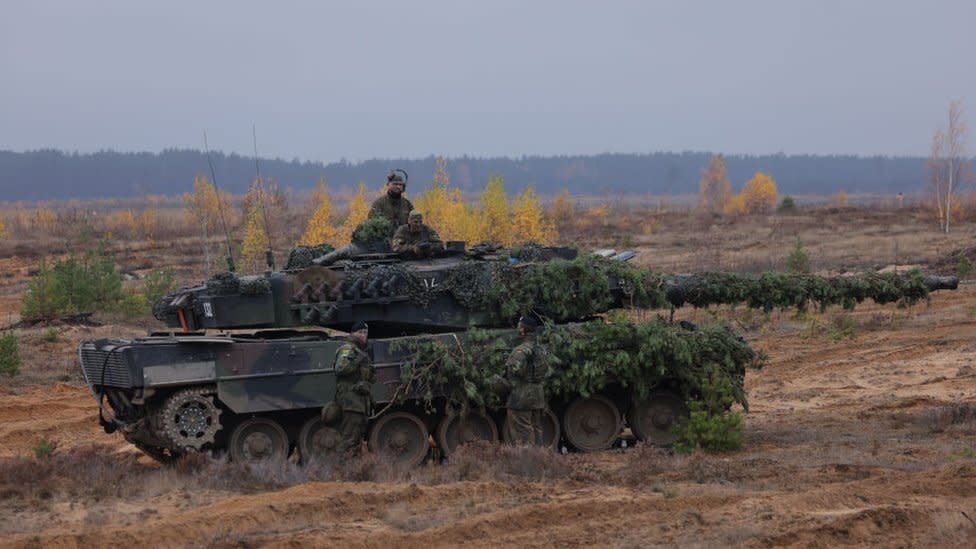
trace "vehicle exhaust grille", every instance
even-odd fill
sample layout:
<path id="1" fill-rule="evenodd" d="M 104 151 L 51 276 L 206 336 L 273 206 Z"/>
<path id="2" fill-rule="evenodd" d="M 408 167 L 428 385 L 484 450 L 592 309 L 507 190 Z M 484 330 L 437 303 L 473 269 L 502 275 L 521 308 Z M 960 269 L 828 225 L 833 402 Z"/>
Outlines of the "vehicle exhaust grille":
<path id="1" fill-rule="evenodd" d="M 107 350 L 99 350 L 92 348 L 82 348 L 81 353 L 81 360 L 87 382 L 93 387 L 100 385 L 127 388 L 132 387 L 129 371 L 122 357 L 122 352 L 111 352 Z"/>

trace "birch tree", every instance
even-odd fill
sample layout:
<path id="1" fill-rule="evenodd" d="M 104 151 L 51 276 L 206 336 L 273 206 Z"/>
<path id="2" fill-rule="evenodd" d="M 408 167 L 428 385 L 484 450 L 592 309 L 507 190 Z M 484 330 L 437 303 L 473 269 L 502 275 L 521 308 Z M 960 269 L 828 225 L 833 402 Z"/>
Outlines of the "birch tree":
<path id="1" fill-rule="evenodd" d="M 712 157 L 707 168 L 702 171 L 699 194 L 699 207 L 702 211 L 712 213 L 722 213 L 732 197 L 732 188 L 729 180 L 723 155 L 719 154 Z"/>
<path id="2" fill-rule="evenodd" d="M 950 103 L 948 111 L 948 123 L 945 129 L 937 129 L 932 140 L 930 155 L 928 162 L 929 184 L 934 192 L 938 209 L 940 228 L 945 234 L 949 232 L 954 197 L 961 187 L 972 179 L 966 158 L 967 127 L 962 118 L 962 101 L 956 100 Z"/>

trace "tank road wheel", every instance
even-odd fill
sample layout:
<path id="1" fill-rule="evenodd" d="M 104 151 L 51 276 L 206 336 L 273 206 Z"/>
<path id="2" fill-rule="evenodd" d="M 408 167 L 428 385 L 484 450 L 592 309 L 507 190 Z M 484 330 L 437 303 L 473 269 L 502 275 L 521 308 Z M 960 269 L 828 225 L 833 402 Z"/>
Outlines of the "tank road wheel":
<path id="1" fill-rule="evenodd" d="M 320 417 L 317 413 L 305 422 L 299 434 L 298 445 L 302 461 L 305 465 L 322 460 L 328 460 L 338 455 L 337 451 L 341 438 L 341 434 L 337 429 L 322 422 Z"/>
<path id="2" fill-rule="evenodd" d="M 672 444 L 676 438 L 672 431 L 675 423 L 680 417 L 688 418 L 690 413 L 683 399 L 673 392 L 659 391 L 650 394 L 646 399 L 636 401 L 628 414 L 628 421 L 634 434 L 639 440 L 644 441 L 657 445 L 666 446 Z"/>
<path id="3" fill-rule="evenodd" d="M 212 388 L 198 388 L 183 389 L 171 395 L 166 401 L 160 413 L 162 430 L 177 448 L 181 450 L 191 449 L 199 451 L 203 445 L 213 443 L 217 432 L 221 429 L 219 418 L 222 412 L 215 402 Z"/>
<path id="4" fill-rule="evenodd" d="M 281 463 L 287 458 L 290 448 L 288 438 L 283 428 L 274 420 L 262 417 L 255 417 L 247 420 L 238 425 L 232 433 L 230 441 L 230 451 L 231 459 L 236 462 L 255 464 L 260 463 Z"/>
<path id="5" fill-rule="evenodd" d="M 578 397 L 567 407 L 563 417 L 563 424 L 567 440 L 576 448 L 583 451 L 596 451 L 605 449 L 611 446 L 618 436 L 621 428 L 621 416 L 615 404 L 606 397 L 598 395 L 587 397 Z"/>
<path id="6" fill-rule="evenodd" d="M 436 440 L 444 455 L 450 455 L 460 446 L 467 443 L 478 441 L 486 441 L 490 443 L 498 442 L 498 430 L 493 420 L 483 414 L 471 412 L 464 416 L 454 413 L 449 414 L 440 421 L 436 430 Z"/>
<path id="7" fill-rule="evenodd" d="M 412 413 L 401 411 L 386 414 L 380 417 L 370 430 L 368 440 L 369 449 L 397 465 L 412 467 L 421 463 L 429 451 L 428 430 L 424 422 Z"/>
<path id="8" fill-rule="evenodd" d="M 560 427 L 558 418 L 552 410 L 546 409 L 543 416 L 545 422 L 543 426 L 543 442 L 542 446 L 556 449 L 562 433 Z M 508 423 L 503 416 L 502 419 L 502 439 L 507 443 L 511 443 L 512 437 Z"/>

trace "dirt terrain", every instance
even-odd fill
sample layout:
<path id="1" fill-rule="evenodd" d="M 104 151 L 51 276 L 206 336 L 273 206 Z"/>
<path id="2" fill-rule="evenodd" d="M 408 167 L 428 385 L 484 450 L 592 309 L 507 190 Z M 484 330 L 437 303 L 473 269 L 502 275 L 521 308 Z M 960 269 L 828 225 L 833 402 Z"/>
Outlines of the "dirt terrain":
<path id="1" fill-rule="evenodd" d="M 367 461 L 345 481 L 319 481 L 289 463 L 285 471 L 242 472 L 226 464 L 185 463 L 165 468 L 142 456 L 117 435 L 106 435 L 98 425 L 96 403 L 78 377 L 75 350 L 78 340 L 139 334 L 138 328 L 115 324 L 98 327 L 59 326 L 57 341 L 44 339 L 40 326 L 18 332 L 25 361 L 21 375 L 0 387 L 0 545 L 13 547 L 150 546 L 285 547 L 580 546 L 642 547 L 647 546 L 941 546 L 972 547 L 976 539 L 976 286 L 965 281 L 956 292 L 945 291 L 910 309 L 864 303 L 851 314 L 838 310 L 806 315 L 720 310 L 755 347 L 769 354 L 768 366 L 746 376 L 750 408 L 745 417 L 744 449 L 720 455 L 681 455 L 632 445 L 596 454 L 543 455 L 473 454 L 467 465 L 430 463 L 407 473 L 388 473 Z M 871 243 L 859 251 L 844 247 L 872 228 L 819 235 L 818 246 L 882 265 L 890 260 L 890 248 Z M 694 269 L 698 260 L 683 244 L 667 247 L 667 235 L 653 235 L 654 253 L 676 269 Z M 973 227 L 964 226 L 931 255 L 903 251 L 932 265 L 971 242 Z M 48 466 L 31 457 L 42 437 L 56 444 Z M 0 318 L 16 314 L 16 302 L 5 291 Z M 702 318 L 715 312 L 681 310 L 681 318 Z M 524 469 L 493 464 L 500 461 L 523 459 Z M 824 234 L 823 220 L 810 219 L 810 226 Z M 822 267 L 843 267 L 813 254 Z M 757 256 L 781 255 L 763 248 Z"/>

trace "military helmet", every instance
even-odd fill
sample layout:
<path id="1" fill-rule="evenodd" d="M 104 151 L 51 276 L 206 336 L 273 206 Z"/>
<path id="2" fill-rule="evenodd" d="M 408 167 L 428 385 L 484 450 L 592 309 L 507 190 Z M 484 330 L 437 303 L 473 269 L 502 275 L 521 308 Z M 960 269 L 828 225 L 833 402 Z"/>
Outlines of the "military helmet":
<path id="1" fill-rule="evenodd" d="M 423 214 L 421 211 L 417 210 L 411 210 L 408 215 L 408 219 L 423 219 Z"/>
<path id="2" fill-rule="evenodd" d="M 527 332 L 535 332 L 538 326 L 538 322 L 534 318 L 530 316 L 524 316 L 519 319 L 518 324 Z"/>
<path id="3" fill-rule="evenodd" d="M 399 182 L 403 184 L 404 188 L 406 188 L 408 177 L 407 173 L 401 169 L 394 169 L 389 172 L 387 179 L 387 183 Z"/>

